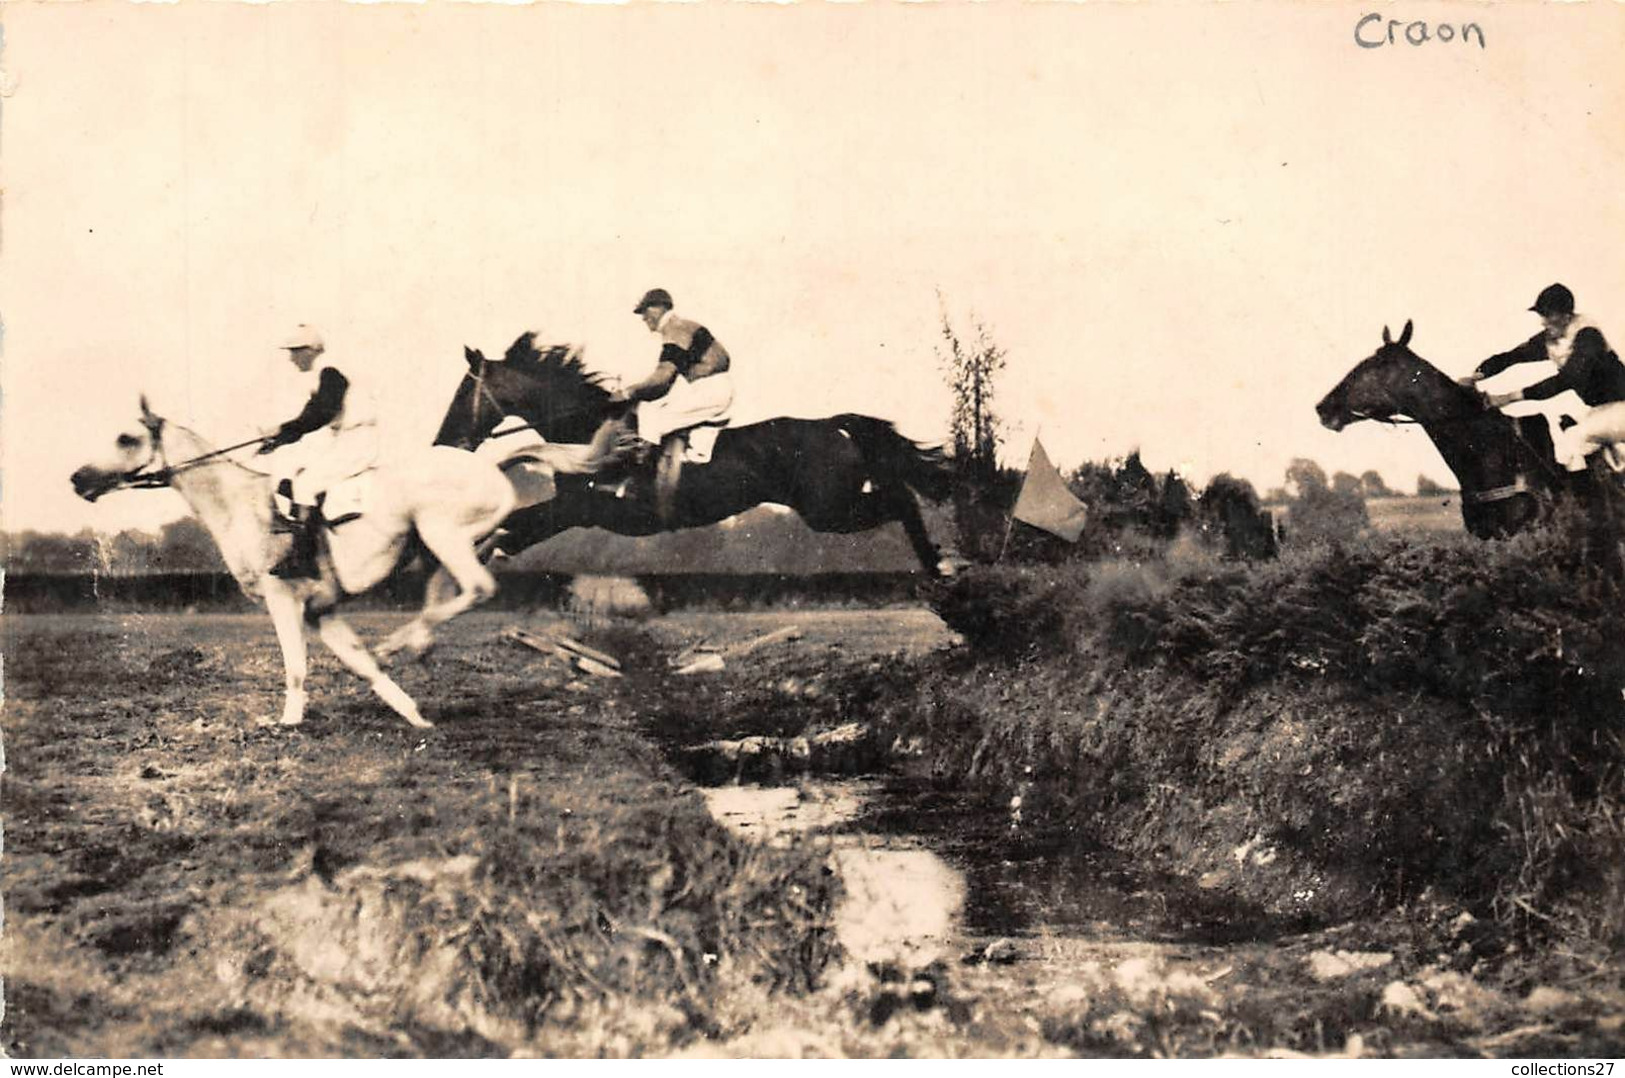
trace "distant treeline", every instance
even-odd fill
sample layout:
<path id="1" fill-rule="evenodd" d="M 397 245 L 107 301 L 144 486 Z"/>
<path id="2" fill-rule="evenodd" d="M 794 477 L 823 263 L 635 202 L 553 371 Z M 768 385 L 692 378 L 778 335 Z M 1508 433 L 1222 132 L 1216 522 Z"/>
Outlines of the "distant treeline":
<path id="1" fill-rule="evenodd" d="M 918 566 L 900 527 L 894 525 L 861 534 L 815 534 L 794 514 L 763 507 L 713 526 L 637 538 L 615 535 L 599 529 L 573 529 L 531 549 L 515 560 L 519 567 L 537 572 L 648 575 L 707 573 L 790 574 L 909 572 Z M 130 529 L 108 537 L 86 529 L 74 535 L 34 531 L 0 534 L 0 556 L 10 574 L 123 574 L 225 572 L 212 539 L 196 520 L 187 518 L 168 523 L 157 534 Z"/>
<path id="2" fill-rule="evenodd" d="M 24 573 L 5 577 L 4 610 L 16 614 L 108 611 L 217 612 L 248 612 L 256 609 L 226 572 L 123 574 L 81 573 Z M 872 606 L 914 600 L 926 578 L 916 573 L 726 574 L 699 573 L 634 575 L 656 610 L 852 605 Z M 571 604 L 572 574 L 499 569 L 500 590 L 492 605 L 501 610 L 561 609 Z M 421 572 L 402 573 L 356 602 L 361 609 L 413 609 L 422 601 L 424 577 Z"/>

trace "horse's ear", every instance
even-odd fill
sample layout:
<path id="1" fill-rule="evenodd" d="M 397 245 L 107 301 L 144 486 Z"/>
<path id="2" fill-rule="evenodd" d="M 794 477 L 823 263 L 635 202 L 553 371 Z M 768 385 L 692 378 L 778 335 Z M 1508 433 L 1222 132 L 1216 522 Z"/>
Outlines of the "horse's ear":
<path id="1" fill-rule="evenodd" d="M 1382 338 L 1385 346 L 1393 344 L 1389 328 L 1385 325 L 1383 329 Z"/>
<path id="2" fill-rule="evenodd" d="M 1407 320 L 1398 343 L 1402 347 L 1407 346 L 1412 335 L 1413 325 L 1411 320 Z"/>
<path id="3" fill-rule="evenodd" d="M 151 420 L 156 418 L 150 408 L 148 399 L 144 393 L 140 395 L 140 406 L 143 420 Z"/>
<path id="4" fill-rule="evenodd" d="M 478 350 L 465 346 L 465 360 L 471 368 L 477 368 L 484 360 L 482 353 Z"/>

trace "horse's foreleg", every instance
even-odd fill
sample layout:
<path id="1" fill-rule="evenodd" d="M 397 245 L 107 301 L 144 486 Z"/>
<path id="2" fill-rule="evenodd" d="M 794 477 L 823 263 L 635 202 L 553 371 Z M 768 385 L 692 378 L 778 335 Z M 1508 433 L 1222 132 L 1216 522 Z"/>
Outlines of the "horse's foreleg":
<path id="1" fill-rule="evenodd" d="M 280 721 L 282 725 L 297 725 L 302 722 L 307 701 L 305 686 L 307 674 L 307 651 L 302 604 L 282 581 L 271 578 L 266 581 L 264 595 L 267 608 L 271 616 L 283 659 L 285 679 L 285 696 L 283 712 Z"/>
<path id="2" fill-rule="evenodd" d="M 894 491 L 889 494 L 893 517 L 901 523 L 915 553 L 925 571 L 932 576 L 942 578 L 953 576 L 957 569 L 953 559 L 943 554 L 933 541 L 926 526 L 917 501 L 911 491 Z"/>
<path id="3" fill-rule="evenodd" d="M 349 625 L 331 612 L 317 621 L 319 634 L 324 642 L 348 669 L 367 680 L 374 693 L 415 728 L 430 728 L 433 724 L 422 716 L 416 703 L 391 679 L 383 672 Z"/>

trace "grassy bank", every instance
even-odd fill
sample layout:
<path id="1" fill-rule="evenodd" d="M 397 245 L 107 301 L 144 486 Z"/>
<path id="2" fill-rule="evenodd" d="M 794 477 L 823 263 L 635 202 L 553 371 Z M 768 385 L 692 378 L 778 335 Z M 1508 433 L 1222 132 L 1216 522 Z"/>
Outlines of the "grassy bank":
<path id="1" fill-rule="evenodd" d="M 1590 953 L 1618 953 L 1625 944 L 1625 704 L 1625 639 L 1619 584 L 1588 565 L 1575 532 L 1562 525 L 1509 543 L 1379 537 L 1355 546 L 1311 548 L 1253 568 L 1177 556 L 1163 563 L 984 569 L 971 573 L 937 598 L 936 609 L 970 646 L 877 707 L 896 731 L 929 745 L 939 772 L 1005 788 L 1030 787 L 1030 809 L 1072 822 L 1275 916 L 1321 922 L 1441 894 L 1495 920 L 1518 938 L 1560 938 Z"/>

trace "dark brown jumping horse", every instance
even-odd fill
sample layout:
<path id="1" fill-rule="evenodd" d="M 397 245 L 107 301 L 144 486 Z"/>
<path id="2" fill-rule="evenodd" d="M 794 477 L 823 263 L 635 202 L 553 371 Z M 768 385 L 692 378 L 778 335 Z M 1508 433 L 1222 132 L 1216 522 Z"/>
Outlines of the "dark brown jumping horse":
<path id="1" fill-rule="evenodd" d="M 1315 407 L 1323 425 L 1336 432 L 1358 419 L 1390 423 L 1414 422 L 1422 426 L 1460 483 L 1462 517 L 1468 532 L 1480 538 L 1504 537 L 1521 531 L 1545 517 L 1558 494 L 1573 493 L 1588 497 L 1595 482 L 1589 472 L 1569 473 L 1557 464 L 1546 416 L 1509 417 L 1489 406 L 1477 390 L 1460 385 L 1409 349 L 1413 326 L 1409 321 L 1396 342 L 1385 326 L 1382 347 L 1361 362 Z"/>
<path id="2" fill-rule="evenodd" d="M 620 534 L 641 535 L 714 523 L 768 501 L 792 507 L 815 531 L 845 533 L 869 530 L 894 521 L 901 523 L 922 566 L 932 575 L 953 572 L 928 535 L 915 496 L 941 501 L 950 491 L 950 468 L 940 452 L 904 438 L 889 422 L 850 413 L 822 420 L 782 418 L 720 431 L 709 463 L 684 465 L 675 493 L 675 517 L 667 524 L 656 510 L 649 484 L 619 484 L 610 476 L 558 474 L 554 499 L 513 513 L 506 523 L 502 546 L 512 553 L 574 527 L 598 526 Z M 516 415 L 550 443 L 588 443 L 605 421 L 622 416 L 629 405 L 613 401 L 598 376 L 586 370 L 573 350 L 563 346 L 539 349 L 532 334 L 523 334 L 499 360 L 489 360 L 476 350 L 464 349 L 468 367 L 434 443 L 472 448 L 486 439 L 505 418 Z"/>

